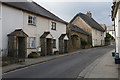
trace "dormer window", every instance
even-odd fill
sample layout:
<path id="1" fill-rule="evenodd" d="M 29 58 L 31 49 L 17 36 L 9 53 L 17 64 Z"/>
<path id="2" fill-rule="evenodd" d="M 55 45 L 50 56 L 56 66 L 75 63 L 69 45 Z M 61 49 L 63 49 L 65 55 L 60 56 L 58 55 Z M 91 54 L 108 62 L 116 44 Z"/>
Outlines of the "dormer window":
<path id="1" fill-rule="evenodd" d="M 56 23 L 54 22 L 53 21 L 51 26 L 53 27 L 50 29 L 55 30 L 56 30 Z"/>
<path id="2" fill-rule="evenodd" d="M 32 16 L 28 16 L 28 24 L 32 25 L 36 25 L 36 17 Z"/>

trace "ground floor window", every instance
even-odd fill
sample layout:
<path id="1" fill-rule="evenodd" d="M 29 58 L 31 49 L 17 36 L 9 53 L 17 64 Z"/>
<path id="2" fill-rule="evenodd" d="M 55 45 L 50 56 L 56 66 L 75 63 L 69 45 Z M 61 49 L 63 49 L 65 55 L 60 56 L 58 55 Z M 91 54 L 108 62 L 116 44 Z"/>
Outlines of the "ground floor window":
<path id="1" fill-rule="evenodd" d="M 36 38 L 34 37 L 29 37 L 28 40 L 28 48 L 35 48 L 35 44 L 36 40 L 35 42 Z"/>
<path id="2" fill-rule="evenodd" d="M 53 48 L 56 48 L 56 39 L 53 39 Z"/>

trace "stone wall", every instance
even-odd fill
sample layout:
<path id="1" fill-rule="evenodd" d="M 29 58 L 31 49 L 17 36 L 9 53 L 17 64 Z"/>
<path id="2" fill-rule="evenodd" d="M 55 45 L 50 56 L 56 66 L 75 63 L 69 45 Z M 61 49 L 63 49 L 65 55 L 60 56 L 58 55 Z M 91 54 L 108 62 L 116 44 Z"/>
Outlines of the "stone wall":
<path id="1" fill-rule="evenodd" d="M 81 39 L 80 41 L 81 38 L 86 39 L 87 42 L 89 43 L 89 36 L 88 36 L 84 34 L 82 34 L 78 32 L 73 31 L 69 29 L 69 26 L 67 26 L 67 34 L 69 39 L 68 42 L 68 49 L 69 51 L 73 51 L 79 49 L 80 49 L 82 48 L 81 43 Z M 72 37 L 70 36 L 73 36 L 74 35 L 78 36 L 77 41 L 76 43 L 75 41 L 76 45 L 77 46 L 72 45 L 73 41 L 72 42 Z M 88 44 L 86 47 L 87 48 L 92 47 Z"/>

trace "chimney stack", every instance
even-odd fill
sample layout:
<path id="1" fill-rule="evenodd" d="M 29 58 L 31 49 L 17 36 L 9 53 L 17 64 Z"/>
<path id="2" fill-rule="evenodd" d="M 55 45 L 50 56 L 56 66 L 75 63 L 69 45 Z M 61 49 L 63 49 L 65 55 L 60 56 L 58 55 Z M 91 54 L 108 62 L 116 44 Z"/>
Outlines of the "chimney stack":
<path id="1" fill-rule="evenodd" d="M 86 15 L 90 17 L 92 17 L 92 14 L 89 10 Z"/>

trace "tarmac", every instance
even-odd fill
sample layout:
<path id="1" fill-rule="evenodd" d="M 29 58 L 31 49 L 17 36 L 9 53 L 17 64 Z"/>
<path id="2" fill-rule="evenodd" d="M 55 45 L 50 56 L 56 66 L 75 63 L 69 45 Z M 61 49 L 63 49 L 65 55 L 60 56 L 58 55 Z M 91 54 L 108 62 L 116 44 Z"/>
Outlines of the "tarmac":
<path id="1" fill-rule="evenodd" d="M 115 64 L 114 57 L 112 57 L 112 51 L 109 52 L 105 54 L 105 55 L 101 57 L 96 60 L 81 72 L 78 76 L 78 78 L 119 78 L 118 74 L 119 72 L 118 73 L 119 65 L 117 64 Z M 45 62 L 59 58 L 67 56 L 73 55 L 79 52 L 84 51 L 82 50 L 78 50 L 70 53 L 58 55 L 50 56 L 43 57 L 32 59 L 26 59 L 25 62 L 16 64 L 14 64 L 7 66 L 2 67 L 2 73 L 4 74 L 17 70 L 31 66 L 37 64 Z"/>
<path id="2" fill-rule="evenodd" d="M 59 58 L 67 56 L 73 55 L 77 53 L 81 52 L 81 50 L 78 50 L 76 51 L 64 54 L 60 54 L 56 55 L 46 56 L 38 58 L 29 58 L 25 59 L 25 62 L 20 63 L 16 64 L 12 64 L 7 66 L 2 67 L 2 72 L 3 74 L 11 72 L 17 70 L 31 66 L 35 66 L 33 65 L 37 64 L 49 61 Z"/>

